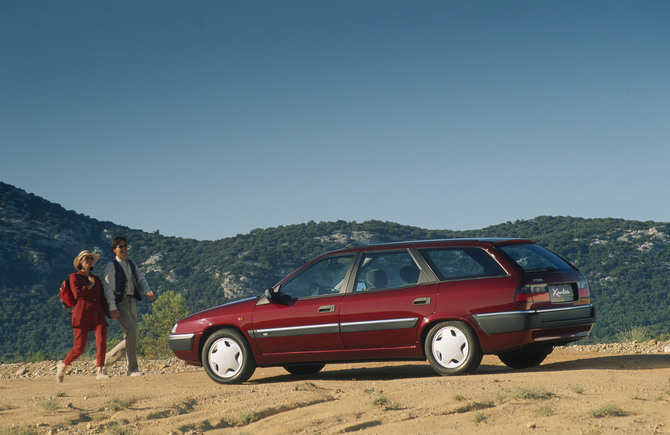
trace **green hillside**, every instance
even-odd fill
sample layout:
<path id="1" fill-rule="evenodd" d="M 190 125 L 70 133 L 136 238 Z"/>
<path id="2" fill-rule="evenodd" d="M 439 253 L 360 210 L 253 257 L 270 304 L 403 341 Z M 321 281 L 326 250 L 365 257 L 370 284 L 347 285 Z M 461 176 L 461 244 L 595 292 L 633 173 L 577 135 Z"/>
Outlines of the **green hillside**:
<path id="1" fill-rule="evenodd" d="M 110 260 L 109 241 L 115 235 L 126 235 L 130 246 L 130 257 L 138 264 L 157 294 L 172 290 L 185 298 L 191 312 L 263 291 L 309 259 L 321 253 L 353 244 L 364 244 L 402 240 L 457 237 L 524 237 L 533 239 L 569 260 L 583 271 L 589 280 L 593 301 L 598 311 L 598 319 L 589 342 L 613 341 L 619 332 L 634 325 L 647 327 L 651 337 L 670 333 L 670 224 L 609 219 L 586 219 L 566 217 L 538 217 L 532 220 L 511 222 L 471 231 L 430 230 L 379 221 L 353 222 L 316 222 L 254 230 L 247 234 L 215 241 L 198 241 L 133 230 L 108 222 L 103 222 L 81 215 L 9 185 L 0 182 L 0 294 L 3 302 L 0 308 L 0 361 L 10 361 L 37 354 L 61 359 L 72 344 L 69 317 L 59 306 L 56 294 L 60 281 L 73 271 L 72 258 L 83 249 L 95 250 L 102 256 L 100 265 Z M 121 336 L 117 326 L 110 321 L 110 339 Z M 149 302 L 139 304 L 140 315 L 150 309 Z"/>

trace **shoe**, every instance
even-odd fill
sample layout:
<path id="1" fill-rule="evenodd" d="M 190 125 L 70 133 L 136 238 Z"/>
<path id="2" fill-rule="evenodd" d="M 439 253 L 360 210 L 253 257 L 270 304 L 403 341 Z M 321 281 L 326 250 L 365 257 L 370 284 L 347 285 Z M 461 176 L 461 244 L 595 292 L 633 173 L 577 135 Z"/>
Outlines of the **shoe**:
<path id="1" fill-rule="evenodd" d="M 62 383 L 64 381 L 65 371 L 66 366 L 62 363 L 58 365 L 56 376 L 57 380 L 58 383 Z"/>
<path id="2" fill-rule="evenodd" d="M 112 377 L 111 376 L 107 374 L 103 373 L 98 373 L 96 377 L 97 381 L 98 380 L 108 379 Z"/>
<path id="3" fill-rule="evenodd" d="M 144 376 L 144 373 L 141 371 L 137 370 L 133 370 L 133 371 L 128 372 L 128 376 Z"/>

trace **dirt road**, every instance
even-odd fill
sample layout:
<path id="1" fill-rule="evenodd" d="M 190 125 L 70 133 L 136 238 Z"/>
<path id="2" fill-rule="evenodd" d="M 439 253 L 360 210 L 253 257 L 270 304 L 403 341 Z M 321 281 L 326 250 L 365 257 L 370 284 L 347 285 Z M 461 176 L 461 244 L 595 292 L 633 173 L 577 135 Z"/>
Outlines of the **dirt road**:
<path id="1" fill-rule="evenodd" d="M 109 380 L 97 381 L 91 373 L 67 375 L 64 384 L 56 384 L 52 371 L 39 376 L 18 378 L 19 372 L 0 380 L 0 433 L 37 433 L 260 434 L 334 434 L 355 432 L 369 434 L 497 433 L 504 434 L 557 433 L 605 434 L 614 432 L 643 433 L 670 433 L 670 354 L 628 354 L 582 351 L 561 348 L 554 351 L 540 367 L 530 370 L 511 370 L 502 365 L 495 356 L 486 356 L 476 374 L 459 377 L 438 377 L 425 362 L 405 362 L 329 365 L 320 374 L 307 378 L 297 378 L 278 368 L 259 368 L 248 383 L 226 386 L 213 383 L 200 368 L 174 373 L 166 364 L 143 377 L 115 376 Z"/>

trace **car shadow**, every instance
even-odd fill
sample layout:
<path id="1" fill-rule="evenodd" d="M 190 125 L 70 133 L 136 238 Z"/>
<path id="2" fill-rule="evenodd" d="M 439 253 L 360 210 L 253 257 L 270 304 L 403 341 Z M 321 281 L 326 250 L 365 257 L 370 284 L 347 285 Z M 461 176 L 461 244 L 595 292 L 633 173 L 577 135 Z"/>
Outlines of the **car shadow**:
<path id="1" fill-rule="evenodd" d="M 532 369 L 528 369 L 525 371 L 556 371 L 579 370 L 646 370 L 664 368 L 670 368 L 670 354 L 629 354 L 625 355 L 612 355 L 592 357 L 550 363 L 546 363 Z"/>
<path id="2" fill-rule="evenodd" d="M 565 361 L 544 363 L 537 367 L 526 369 L 512 369 L 503 365 L 483 364 L 471 376 L 493 374 L 535 372 L 553 372 L 583 370 L 646 370 L 664 368 L 670 368 L 670 354 L 636 354 L 634 355 L 610 355 L 584 358 Z M 439 377 L 431 368 L 427 362 L 414 362 L 405 364 L 366 368 L 367 367 L 337 369 L 337 364 L 331 364 L 329 369 L 310 376 L 296 376 L 288 373 L 276 376 L 253 379 L 248 383 L 267 384 L 305 380 L 359 381 L 361 380 L 374 381 Z"/>
<path id="3" fill-rule="evenodd" d="M 372 367 L 346 368 L 338 369 L 338 364 L 329 364 L 325 370 L 316 374 L 308 376 L 298 376 L 287 373 L 281 375 L 264 378 L 253 379 L 248 382 L 262 384 L 288 382 L 298 380 L 333 380 L 346 381 L 369 380 L 383 380 L 404 379 L 433 377 L 438 376 L 430 367 L 427 363 L 408 363 L 408 364 L 377 367 Z"/>

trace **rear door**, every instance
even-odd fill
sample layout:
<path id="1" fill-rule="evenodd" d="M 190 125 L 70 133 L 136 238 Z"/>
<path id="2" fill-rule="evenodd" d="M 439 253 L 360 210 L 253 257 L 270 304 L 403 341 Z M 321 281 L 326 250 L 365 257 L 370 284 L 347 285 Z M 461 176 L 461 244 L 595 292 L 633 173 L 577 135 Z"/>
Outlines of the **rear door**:
<path id="1" fill-rule="evenodd" d="M 432 283 L 425 283 L 421 271 L 407 250 L 367 252 L 363 256 L 358 266 L 353 291 L 344 295 L 341 304 L 340 319 L 343 343 L 347 349 L 368 349 L 410 347 L 417 346 L 418 330 L 421 320 L 434 311 L 438 284 Z"/>

